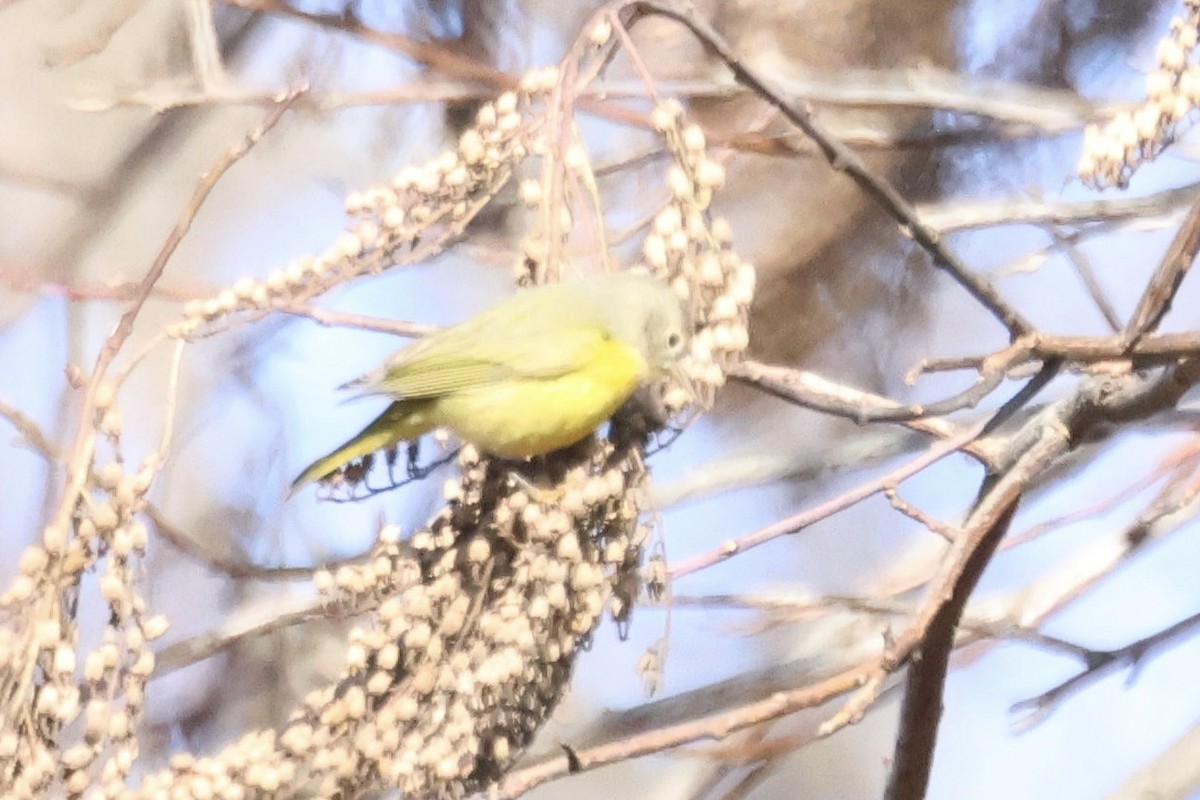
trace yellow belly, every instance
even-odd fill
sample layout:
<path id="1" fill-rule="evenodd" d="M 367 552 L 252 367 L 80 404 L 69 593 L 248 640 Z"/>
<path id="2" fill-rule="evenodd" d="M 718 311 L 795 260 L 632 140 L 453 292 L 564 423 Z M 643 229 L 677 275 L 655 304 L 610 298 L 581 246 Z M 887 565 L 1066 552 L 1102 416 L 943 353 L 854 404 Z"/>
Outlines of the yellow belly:
<path id="1" fill-rule="evenodd" d="M 610 339 L 597 347 L 592 357 L 577 370 L 555 378 L 506 380 L 468 390 L 455 392 L 437 399 L 429 416 L 434 424 L 449 427 L 463 439 L 492 454 L 508 458 L 522 458 L 547 453 L 575 443 L 591 433 L 626 401 L 647 374 L 646 364 L 636 350 Z"/>

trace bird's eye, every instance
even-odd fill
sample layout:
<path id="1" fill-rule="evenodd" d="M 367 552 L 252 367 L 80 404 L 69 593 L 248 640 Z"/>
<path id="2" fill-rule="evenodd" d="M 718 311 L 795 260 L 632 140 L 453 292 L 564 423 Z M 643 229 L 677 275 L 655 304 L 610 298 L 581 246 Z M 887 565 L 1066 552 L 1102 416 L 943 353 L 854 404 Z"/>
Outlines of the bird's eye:
<path id="1" fill-rule="evenodd" d="M 667 342 L 669 349 L 675 349 L 680 345 L 681 341 L 681 336 L 677 333 L 671 333 L 668 337 Z"/>

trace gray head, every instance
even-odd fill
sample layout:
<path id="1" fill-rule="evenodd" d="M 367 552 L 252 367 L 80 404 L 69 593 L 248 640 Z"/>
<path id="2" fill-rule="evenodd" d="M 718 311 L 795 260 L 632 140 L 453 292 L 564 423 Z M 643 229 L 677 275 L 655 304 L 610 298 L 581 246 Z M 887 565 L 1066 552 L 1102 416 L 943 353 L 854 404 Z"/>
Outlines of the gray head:
<path id="1" fill-rule="evenodd" d="M 691 331 L 681 300 L 669 286 L 653 276 L 630 273 L 617 273 L 597 277 L 597 298 L 601 303 L 607 326 L 615 337 L 636 347 L 653 373 L 661 374 L 674 374 L 677 362 L 687 351 Z"/>

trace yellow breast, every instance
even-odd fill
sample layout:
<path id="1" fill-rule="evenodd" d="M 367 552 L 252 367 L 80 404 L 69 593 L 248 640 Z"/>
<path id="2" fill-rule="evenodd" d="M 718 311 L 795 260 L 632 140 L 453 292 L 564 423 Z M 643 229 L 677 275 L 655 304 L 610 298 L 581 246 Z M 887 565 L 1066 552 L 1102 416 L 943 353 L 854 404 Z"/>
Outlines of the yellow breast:
<path id="1" fill-rule="evenodd" d="M 636 350 L 620 342 L 610 339 L 599 343 L 577 369 L 556 377 L 508 379 L 439 397 L 432 415 L 436 423 L 450 428 L 462 438 L 493 454 L 509 458 L 522 458 L 546 453 L 575 443 L 591 433 L 623 404 L 647 375 L 647 365 Z"/>

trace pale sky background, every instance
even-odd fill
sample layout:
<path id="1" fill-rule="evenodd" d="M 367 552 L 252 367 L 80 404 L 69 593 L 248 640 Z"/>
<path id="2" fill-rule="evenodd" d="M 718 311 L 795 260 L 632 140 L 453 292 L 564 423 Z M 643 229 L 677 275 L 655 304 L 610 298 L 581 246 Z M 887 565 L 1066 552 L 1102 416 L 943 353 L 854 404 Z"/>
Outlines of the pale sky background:
<path id="1" fill-rule="evenodd" d="M 354 432 L 376 411 L 370 403 L 343 403 L 333 388 L 372 367 L 399 345 L 384 336 L 282 318 L 189 348 L 173 465 L 154 496 L 183 530 L 244 542 L 248 559 L 262 563 L 306 563 L 363 551 L 381 514 L 411 530 L 435 506 L 439 480 L 357 504 L 316 504 L 312 491 L 282 506 L 287 484 L 301 466 Z M 1010 705 L 1046 690 L 1079 668 L 1073 660 L 1018 643 L 973 651 L 951 675 L 930 798 L 940 799 L 1101 798 L 1200 720 L 1195 674 L 1200 642 L 1190 640 L 1152 658 L 1135 676 L 1119 670 L 1074 695 L 1031 731 L 1015 734 Z M 342 197 L 444 147 L 435 110 L 415 105 L 290 119 L 224 178 L 168 269 L 164 285 L 227 285 L 244 274 L 261 275 L 301 254 L 321 249 L 342 229 Z M 170 49 L 142 39 L 171 5 L 154 0 L 113 43 L 127 50 L 60 70 L 37 67 L 56 35 L 49 24 L 73 13 L 70 3 L 26 0 L 0 12 L 0 87 L 0 264 L 4 273 L 46 275 L 62 226 L 79 208 L 61 195 L 30 188 L 10 176 L 34 172 L 86 183 L 105 172 L 88 154 L 92 146 L 111 164 L 120 144 L 149 119 L 139 108 L 87 114 L 65 108 L 66 101 L 142 86 Z M 803 595 L 869 590 L 884 574 L 936 552 L 935 538 L 874 500 L 795 539 L 778 541 L 675 584 L 674 592 Z M 261 117 L 259 110 L 236 108 L 189 115 L 152 172 L 138 175 L 133 194 L 71 272 L 79 283 L 129 280 L 142 274 L 202 169 Z M 112 304 L 69 304 L 58 296 L 0 291 L 0 398 L 62 435 L 57 408 L 67 360 L 89 363 L 118 311 Z M 1113 647 L 1167 626 L 1200 607 L 1200 541 L 1193 521 L 1046 624 L 1046 632 L 1095 647 Z M 790 659 L 809 658 L 816 667 L 837 656 L 841 622 L 789 626 L 757 638 L 741 635 L 752 614 L 684 607 L 670 614 L 670 648 L 661 698 Z M 479 268 L 468 245 L 428 265 L 403 270 L 333 293 L 323 303 L 347 311 L 440 324 L 460 319 L 507 291 L 507 269 Z M 897 697 L 888 697 L 857 727 L 801 752 L 757 789 L 753 797 L 858 800 L 880 796 L 891 748 Z M 659 529 L 670 561 L 705 551 L 865 480 L 873 470 L 805 484 L 740 490 L 663 509 Z M 646 701 L 634 666 L 644 649 L 665 634 L 664 611 L 641 608 L 625 643 L 607 622 L 578 662 L 573 690 L 542 739 L 549 748 L 606 709 L 627 709 Z M 960 163 L 956 192 L 973 199 L 1095 198 L 1071 176 L 1077 137 Z M 148 558 L 149 597 L 176 621 L 171 638 L 202 630 L 244 602 L 308 590 L 301 584 L 266 584 L 240 589 L 158 550 Z M 1123 435 L 1083 474 L 1024 504 L 1013 531 L 1091 503 L 1140 476 L 1187 435 Z M 1009 593 L 1135 517 L 1150 495 L 1065 529 L 996 559 L 978 596 Z M 1050 330 L 1100 332 L 1100 320 L 1060 256 L 1033 274 L 1003 278 L 1000 288 L 1013 303 Z M 0 446 L 0 553 L 15 553 L 36 535 L 47 498 L 43 460 L 24 449 Z M 1175 219 L 1162 229 L 1095 237 L 1083 245 L 1120 312 L 1127 314 L 1174 230 Z M 545 786 L 531 797 L 610 797 L 618 781 L 645 797 L 688 797 L 696 761 L 667 755 Z M 221 679 L 221 663 L 200 666 L 152 686 L 151 721 L 167 727 L 173 747 L 216 748 L 219 734 L 187 734 L 168 720 L 207 704 Z M 1097 52 L 1080 68 L 1094 100 L 1135 100 L 1174 5 L 1168 3 L 1146 39 L 1130 52 Z M 416 74 L 405 61 L 342 38 L 337 50 L 314 50 L 311 63 L 345 90 L 388 87 Z M 275 87 L 296 74 L 295 56 L 318 39 L 309 27 L 268 23 L 236 73 L 240 84 Z M 964 16 L 963 67 L 985 69 L 1021 28 L 1025 4 L 976 0 Z M 701 464 L 754 450 L 758 443 L 732 440 L 702 421 L 651 462 L 657 479 L 667 486 Z M 956 457 L 905 486 L 905 497 L 939 518 L 954 521 L 980 477 L 965 458 Z M 161 353 L 122 396 L 130 458 L 138 459 L 156 443 L 162 398 Z M 1009 227 L 952 237 L 950 244 L 976 270 L 999 270 L 1048 240 L 1040 230 Z M 921 338 L 899 342 L 901 371 L 922 355 L 953 350 L 963 336 L 963 296 L 939 276 L 937 305 Z M 526 40 L 509 44 L 514 65 L 552 63 L 565 47 L 553 22 L 536 19 L 520 29 Z M 1138 174 L 1128 193 L 1143 194 L 1195 181 L 1200 173 L 1189 158 L 1171 154 Z M 1195 328 L 1200 318 L 1192 277 L 1168 318 L 1171 329 Z M 158 325 L 174 318 L 176 305 L 154 302 L 146 315 Z M 0 579 L 12 574 L 12 558 L 0 558 Z M 753 238 L 753 231 L 735 230 L 735 244 Z M 0 421 L 0 442 L 12 431 Z"/>

